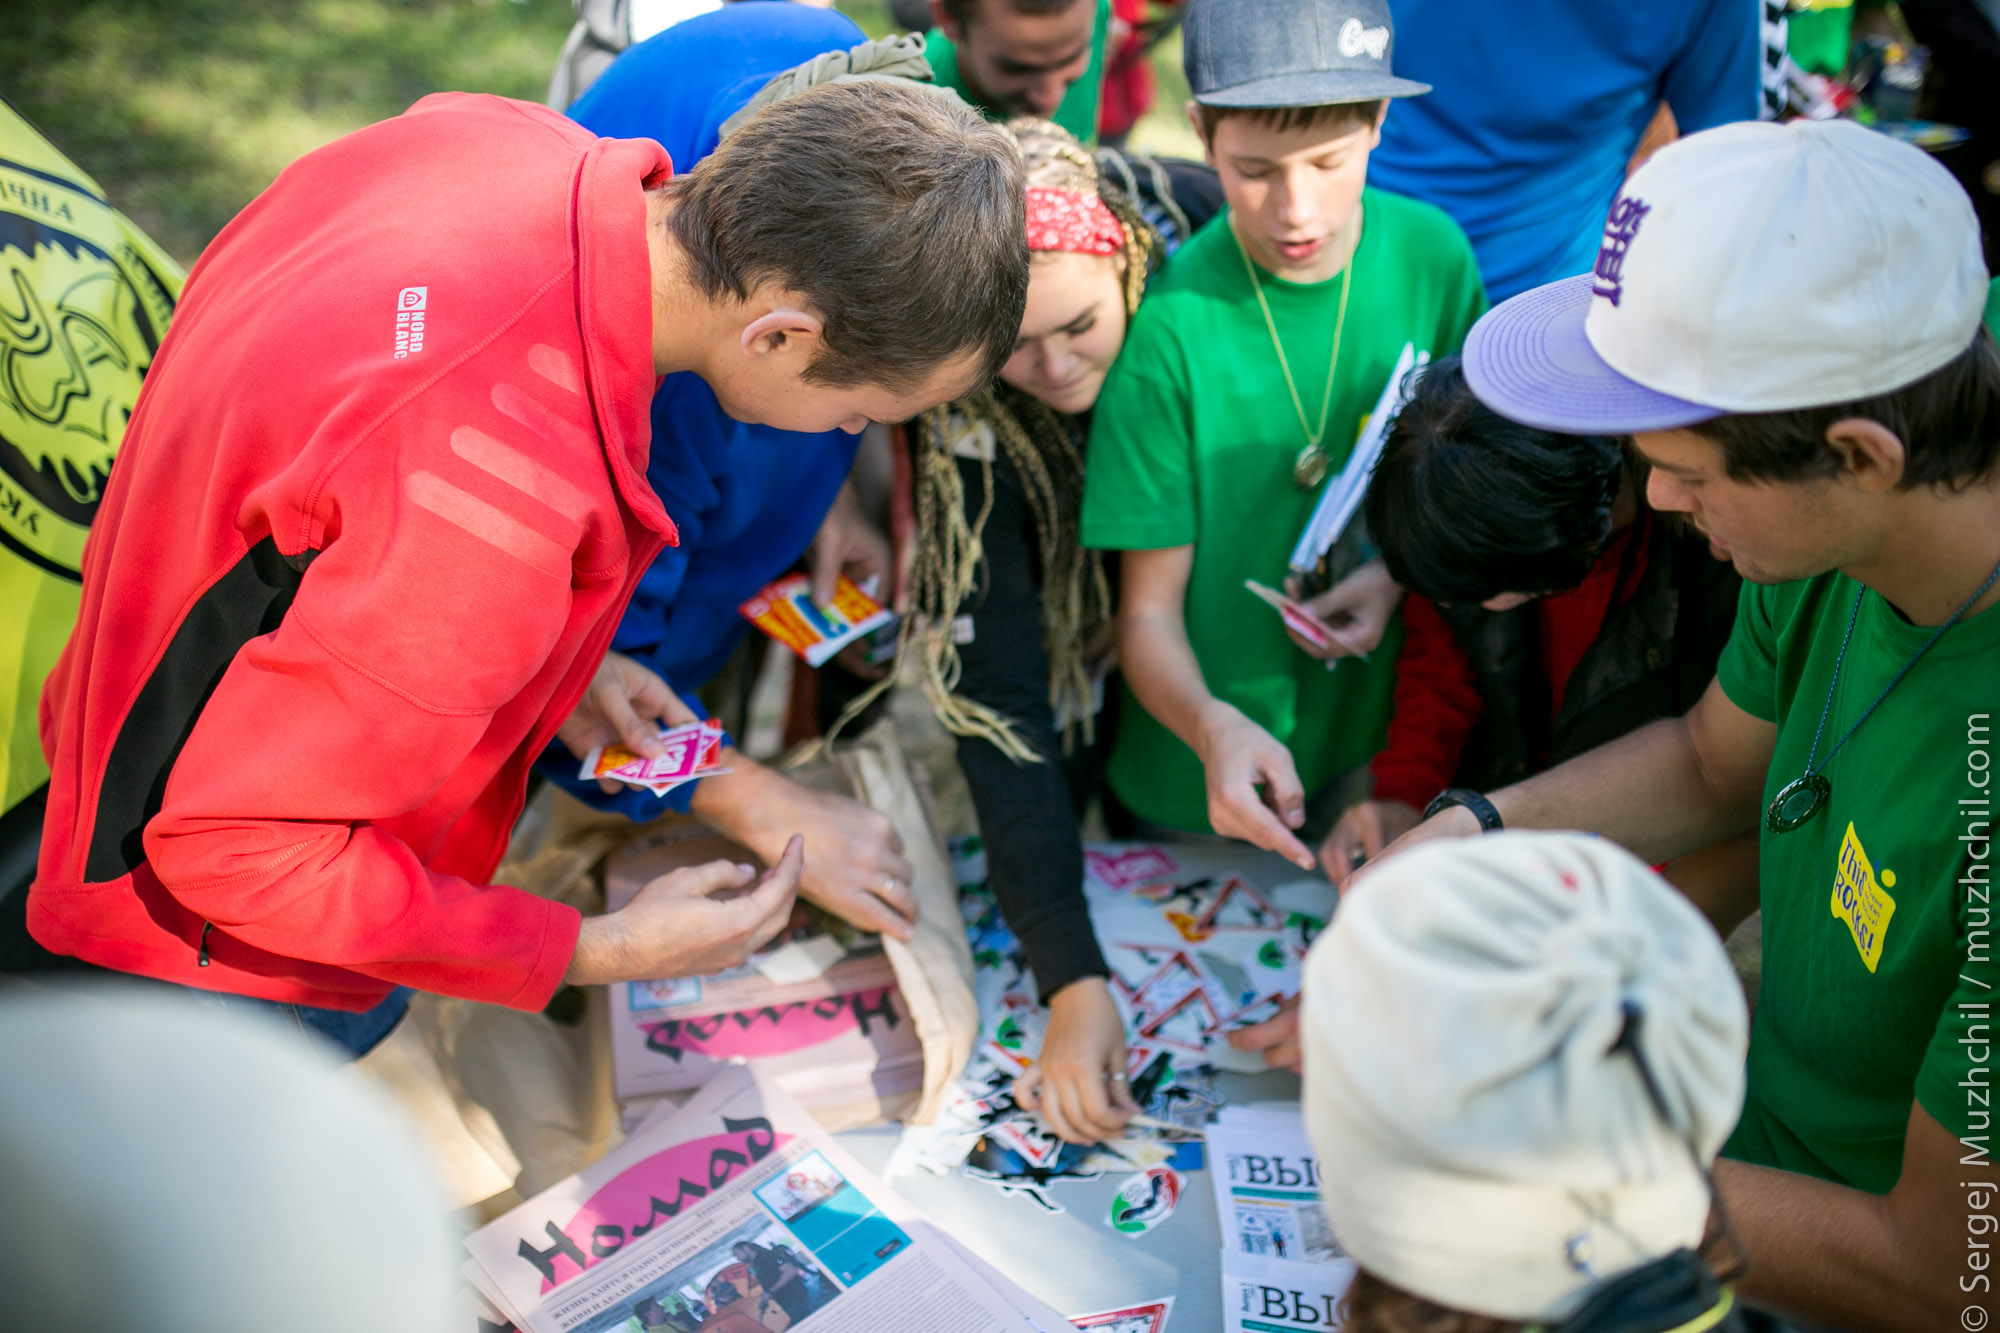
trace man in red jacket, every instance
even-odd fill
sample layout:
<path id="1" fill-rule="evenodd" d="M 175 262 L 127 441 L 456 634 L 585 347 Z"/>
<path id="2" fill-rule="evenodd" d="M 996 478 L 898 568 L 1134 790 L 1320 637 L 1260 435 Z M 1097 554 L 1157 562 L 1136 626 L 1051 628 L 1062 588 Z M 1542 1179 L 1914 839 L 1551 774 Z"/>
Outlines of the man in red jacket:
<path id="1" fill-rule="evenodd" d="M 672 713 L 664 685 L 604 649 L 640 574 L 675 532 L 645 481 L 649 401 L 658 375 L 695 370 L 735 418 L 807 432 L 903 418 L 982 383 L 1012 350 L 1027 282 L 1018 155 L 1002 134 L 936 91 L 868 83 L 821 87 L 768 108 L 685 177 L 650 140 L 600 140 L 550 110 L 497 98 L 443 94 L 301 158 L 226 228 L 199 261 L 140 397 L 84 559 L 82 615 L 43 698 L 42 737 L 53 771 L 41 859 L 24 924 L 41 947 L 97 966 L 279 1004 L 360 1049 L 393 1026 L 407 986 L 534 1010 L 560 985 L 696 974 L 734 963 L 773 934 L 788 912 L 802 859 L 798 841 L 754 891 L 749 868 L 718 863 L 655 880 L 625 909 L 597 919 L 488 880 L 505 847 L 532 760 L 554 735 L 578 751 Z"/>

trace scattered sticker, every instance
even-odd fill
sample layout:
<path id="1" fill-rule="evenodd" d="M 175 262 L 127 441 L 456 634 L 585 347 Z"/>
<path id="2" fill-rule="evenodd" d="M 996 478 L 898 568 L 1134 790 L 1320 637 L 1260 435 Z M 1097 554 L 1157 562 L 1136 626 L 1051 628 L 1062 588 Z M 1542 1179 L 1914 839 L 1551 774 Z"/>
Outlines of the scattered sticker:
<path id="1" fill-rule="evenodd" d="M 1113 1198 L 1109 1211 L 1109 1222 L 1113 1229 L 1125 1235 L 1139 1235 L 1151 1230 L 1172 1214 L 1182 1193 L 1184 1182 L 1182 1176 L 1169 1166 L 1154 1166 L 1127 1181 Z"/>
<path id="2" fill-rule="evenodd" d="M 1071 1316 L 1069 1322 L 1076 1329 L 1099 1333 L 1163 1333 L 1175 1298 L 1168 1296 L 1156 1301 L 1110 1310 Z"/>

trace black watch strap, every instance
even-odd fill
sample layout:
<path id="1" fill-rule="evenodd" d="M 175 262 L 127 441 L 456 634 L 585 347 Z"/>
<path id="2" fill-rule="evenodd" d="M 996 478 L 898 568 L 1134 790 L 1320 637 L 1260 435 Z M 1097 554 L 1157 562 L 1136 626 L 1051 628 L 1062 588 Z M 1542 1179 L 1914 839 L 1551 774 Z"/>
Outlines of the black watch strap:
<path id="1" fill-rule="evenodd" d="M 1483 832 L 1500 831 L 1504 826 L 1498 811 L 1487 797 L 1473 789 L 1453 787 L 1440 792 L 1426 807 L 1422 813 L 1423 819 L 1429 819 L 1448 807 L 1455 805 L 1468 809 L 1477 819 Z"/>

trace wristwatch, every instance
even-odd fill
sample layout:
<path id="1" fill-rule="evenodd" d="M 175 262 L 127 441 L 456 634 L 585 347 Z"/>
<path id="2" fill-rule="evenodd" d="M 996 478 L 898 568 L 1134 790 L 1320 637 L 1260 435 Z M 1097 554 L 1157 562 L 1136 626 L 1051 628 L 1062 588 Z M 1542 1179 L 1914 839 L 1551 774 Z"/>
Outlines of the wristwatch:
<path id="1" fill-rule="evenodd" d="M 1484 834 L 1502 830 L 1504 826 L 1498 811 L 1486 796 L 1471 789 L 1453 787 L 1440 792 L 1423 810 L 1422 818 L 1427 820 L 1448 807 L 1455 805 L 1464 807 L 1476 817 Z"/>

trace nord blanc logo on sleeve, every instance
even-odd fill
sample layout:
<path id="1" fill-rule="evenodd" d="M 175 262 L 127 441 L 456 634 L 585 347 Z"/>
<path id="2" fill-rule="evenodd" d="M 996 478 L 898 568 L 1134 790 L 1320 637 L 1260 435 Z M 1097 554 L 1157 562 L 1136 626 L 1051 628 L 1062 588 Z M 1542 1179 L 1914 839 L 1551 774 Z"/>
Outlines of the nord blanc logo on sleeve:
<path id="1" fill-rule="evenodd" d="M 427 285 L 404 288 L 397 297 L 393 359 L 403 359 L 423 349 L 426 323 Z"/>

